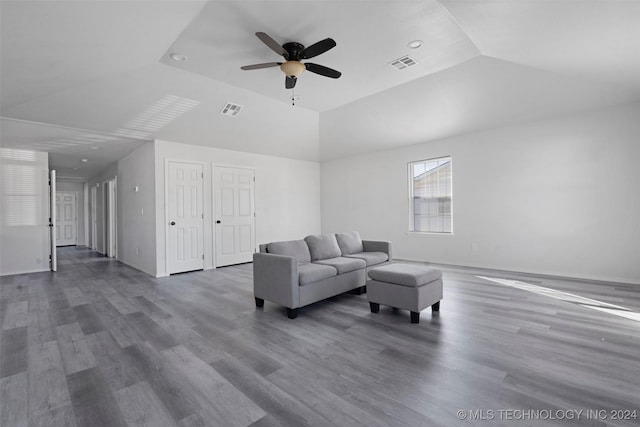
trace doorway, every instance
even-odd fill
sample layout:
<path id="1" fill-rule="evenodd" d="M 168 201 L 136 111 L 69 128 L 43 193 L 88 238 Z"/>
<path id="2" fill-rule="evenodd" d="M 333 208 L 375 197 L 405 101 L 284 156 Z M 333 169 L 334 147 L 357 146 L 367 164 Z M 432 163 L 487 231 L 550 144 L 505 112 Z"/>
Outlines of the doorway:
<path id="1" fill-rule="evenodd" d="M 77 245 L 77 194 L 74 192 L 56 192 L 56 220 L 55 225 L 56 233 L 56 246 L 68 246 Z"/>
<path id="2" fill-rule="evenodd" d="M 215 266 L 219 267 L 248 262 L 252 262 L 252 257 L 255 250 L 255 173 L 253 169 L 229 167 L 221 167 L 215 166 L 214 171 L 215 220 L 215 235 L 216 249 Z"/>

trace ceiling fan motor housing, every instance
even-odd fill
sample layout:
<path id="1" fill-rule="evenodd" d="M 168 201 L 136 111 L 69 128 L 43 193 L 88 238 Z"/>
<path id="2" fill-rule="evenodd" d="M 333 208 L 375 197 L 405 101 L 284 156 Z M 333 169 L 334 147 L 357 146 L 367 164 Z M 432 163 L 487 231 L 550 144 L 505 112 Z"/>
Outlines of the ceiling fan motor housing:
<path id="1" fill-rule="evenodd" d="M 288 61 L 298 61 L 301 59 L 301 55 L 305 48 L 302 44 L 295 42 L 288 42 L 281 46 L 288 52 Z"/>

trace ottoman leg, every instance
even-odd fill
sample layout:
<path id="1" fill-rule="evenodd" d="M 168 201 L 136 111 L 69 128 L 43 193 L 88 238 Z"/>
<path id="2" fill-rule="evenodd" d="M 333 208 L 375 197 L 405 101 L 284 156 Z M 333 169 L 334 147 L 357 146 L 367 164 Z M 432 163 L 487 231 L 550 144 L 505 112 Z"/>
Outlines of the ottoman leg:
<path id="1" fill-rule="evenodd" d="M 293 308 L 288 308 L 287 306 L 286 311 L 287 309 L 287 315 L 289 319 L 293 319 L 297 318 L 297 309 Z"/>
<path id="2" fill-rule="evenodd" d="M 419 323 L 420 313 L 421 312 L 417 312 L 411 311 L 411 323 Z"/>
<path id="3" fill-rule="evenodd" d="M 259 308 L 264 306 L 264 299 L 259 298 L 255 297 L 255 301 L 256 307 L 258 307 Z"/>
<path id="4" fill-rule="evenodd" d="M 379 303 L 369 302 L 371 312 L 374 313 L 378 313 L 379 311 Z"/>
<path id="5" fill-rule="evenodd" d="M 438 312 L 440 308 L 440 301 L 437 302 L 432 305 L 432 311 L 434 312 Z"/>

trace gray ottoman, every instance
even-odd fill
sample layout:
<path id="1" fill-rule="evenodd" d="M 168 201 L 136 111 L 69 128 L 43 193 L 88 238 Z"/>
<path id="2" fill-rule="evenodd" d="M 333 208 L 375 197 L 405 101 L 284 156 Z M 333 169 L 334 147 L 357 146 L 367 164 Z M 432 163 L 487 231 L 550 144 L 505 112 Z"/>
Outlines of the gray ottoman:
<path id="1" fill-rule="evenodd" d="M 439 311 L 439 303 L 443 296 L 443 284 L 441 271 L 427 266 L 406 264 L 392 264 L 369 270 L 369 279 L 366 284 L 367 296 L 370 306 L 371 312 L 378 313 L 380 304 L 408 310 L 411 312 L 411 323 L 419 323 L 420 311 L 430 306 L 434 312 Z"/>

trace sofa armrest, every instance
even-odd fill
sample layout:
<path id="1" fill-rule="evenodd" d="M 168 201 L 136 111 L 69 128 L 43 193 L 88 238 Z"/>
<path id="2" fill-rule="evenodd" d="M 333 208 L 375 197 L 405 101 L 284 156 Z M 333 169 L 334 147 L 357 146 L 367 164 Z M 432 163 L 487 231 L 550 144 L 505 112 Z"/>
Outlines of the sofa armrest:
<path id="1" fill-rule="evenodd" d="M 387 254 L 389 259 L 388 261 L 391 262 L 392 258 L 392 249 L 390 241 L 380 241 L 362 240 L 364 252 L 383 252 Z"/>
<path id="2" fill-rule="evenodd" d="M 291 308 L 295 308 L 299 307 L 299 290 L 297 264 L 297 259 L 293 257 L 281 255 L 265 253 L 253 253 L 253 273 L 254 297 L 264 299 Z"/>

